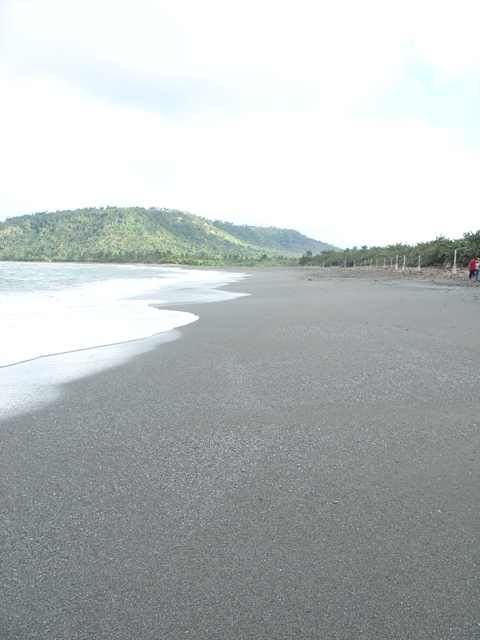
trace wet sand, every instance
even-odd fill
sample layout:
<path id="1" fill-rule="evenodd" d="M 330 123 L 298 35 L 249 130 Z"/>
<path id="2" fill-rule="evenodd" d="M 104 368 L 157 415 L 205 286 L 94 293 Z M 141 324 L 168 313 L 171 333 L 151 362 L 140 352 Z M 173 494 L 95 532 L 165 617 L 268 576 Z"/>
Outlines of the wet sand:
<path id="1" fill-rule="evenodd" d="M 231 639 L 471 639 L 480 638 L 478 547 L 479 543 L 479 467 L 478 463 L 480 287 L 465 280 L 343 270 L 246 268 L 249 278 L 225 288 L 252 294 L 232 301 L 178 306 L 199 316 L 199 321 L 178 330 L 178 338 L 117 367 L 65 385 L 60 398 L 48 406 L 5 421 L 1 428 L 2 589 L 0 635 L 1 639 Z"/>

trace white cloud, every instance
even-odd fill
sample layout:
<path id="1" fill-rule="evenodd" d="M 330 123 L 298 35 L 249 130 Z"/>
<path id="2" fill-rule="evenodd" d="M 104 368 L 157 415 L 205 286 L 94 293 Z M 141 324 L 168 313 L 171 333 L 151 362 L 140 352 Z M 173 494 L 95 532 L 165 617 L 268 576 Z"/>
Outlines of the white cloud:
<path id="1" fill-rule="evenodd" d="M 420 60 L 430 65 L 436 70 L 441 81 L 446 81 L 458 76 L 466 76 L 473 71 L 480 71 L 480 39 L 478 35 L 478 27 L 480 23 L 480 2 L 476 0 L 457 0 L 453 2 L 435 2 L 431 1 L 417 2 L 412 2 L 409 10 L 410 20 L 408 28 L 415 48 Z"/>
<path id="2" fill-rule="evenodd" d="M 37 211 L 111 204 L 169 207 L 230 221 L 292 227 L 340 246 L 427 240 L 441 234 L 456 238 L 474 226 L 480 203 L 477 186 L 480 156 L 466 150 L 458 131 L 420 117 L 390 119 L 354 116 L 357 105 L 370 103 L 384 88 L 396 83 L 406 92 L 424 96 L 430 89 L 417 78 L 403 73 L 407 63 L 409 74 L 418 62 L 429 67 L 439 82 L 461 81 L 474 100 L 479 93 L 480 45 L 475 30 L 480 2 L 465 0 L 441 5 L 425 0 L 389 2 L 382 0 L 280 3 L 258 0 L 234 4 L 211 0 L 140 0 L 136 3 L 102 0 L 67 3 L 56 0 L 5 0 L 1 6 L 4 28 L 0 88 L 1 94 L 0 217 Z"/>

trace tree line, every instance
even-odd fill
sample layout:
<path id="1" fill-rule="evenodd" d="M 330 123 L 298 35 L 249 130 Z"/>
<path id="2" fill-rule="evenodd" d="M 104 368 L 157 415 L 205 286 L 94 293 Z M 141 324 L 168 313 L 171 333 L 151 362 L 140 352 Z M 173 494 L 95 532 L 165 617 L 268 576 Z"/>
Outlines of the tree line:
<path id="1" fill-rule="evenodd" d="M 403 244 L 396 244 L 383 247 L 374 246 L 370 247 L 365 246 L 348 248 L 340 251 L 323 251 L 315 255 L 311 251 L 307 251 L 299 260 L 299 265 L 340 266 L 351 267 L 365 265 L 394 265 L 398 258 L 402 265 L 405 258 L 405 266 L 410 267 L 418 266 L 419 262 L 423 266 L 447 267 L 453 265 L 455 254 L 458 266 L 466 266 L 472 257 L 480 257 L 480 230 L 464 233 L 462 238 L 452 240 L 440 235 L 434 240 L 413 245 Z"/>

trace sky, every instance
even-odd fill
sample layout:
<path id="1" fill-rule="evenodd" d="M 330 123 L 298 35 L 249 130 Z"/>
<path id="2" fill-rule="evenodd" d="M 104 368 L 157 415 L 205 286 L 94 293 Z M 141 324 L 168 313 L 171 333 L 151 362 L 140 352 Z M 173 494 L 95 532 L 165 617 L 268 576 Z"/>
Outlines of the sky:
<path id="1" fill-rule="evenodd" d="M 236 223 L 291 228 L 341 248 L 424 242 L 442 235 L 453 239 L 480 228 L 480 0 L 150 0 L 0 0 L 0 219 L 42 211 L 111 206 L 164 207 Z"/>

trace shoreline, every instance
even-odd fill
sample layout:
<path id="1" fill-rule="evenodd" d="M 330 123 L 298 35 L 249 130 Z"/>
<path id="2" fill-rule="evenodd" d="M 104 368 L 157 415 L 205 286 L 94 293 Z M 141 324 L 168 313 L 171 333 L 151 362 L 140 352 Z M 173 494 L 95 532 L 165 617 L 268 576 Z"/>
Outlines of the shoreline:
<path id="1" fill-rule="evenodd" d="M 4 598 L 0 605 L 5 637 L 106 638 L 151 640 L 184 638 L 285 638 L 350 640 L 355 637 L 435 640 L 478 637 L 478 573 L 476 566 L 478 519 L 478 389 L 472 371 L 472 346 L 478 339 L 478 292 L 450 285 L 403 286 L 401 278 L 348 277 L 316 267 L 253 267 L 240 270 L 252 276 L 225 286 L 226 290 L 251 294 L 231 300 L 181 305 L 200 319 L 178 330 L 180 336 L 108 370 L 62 385 L 59 397 L 49 405 L 5 421 L 2 433 L 2 513 Z"/>
<path id="2" fill-rule="evenodd" d="M 142 293 L 129 293 L 125 298 L 119 293 L 111 301 L 109 333 L 98 331 L 98 320 L 106 327 L 103 306 L 99 318 L 95 298 L 91 306 L 80 301 L 74 317 L 64 313 L 66 309 L 75 308 L 76 301 L 58 307 L 56 316 L 51 310 L 51 324 L 57 322 L 57 332 L 63 335 L 65 320 L 71 320 L 67 340 L 49 339 L 44 333 L 41 339 L 25 349 L 25 335 L 18 329 L 20 320 L 25 327 L 31 326 L 32 319 L 21 314 L 17 321 L 10 319 L 7 323 L 14 332 L 11 336 L 14 344 L 18 341 L 23 350 L 3 355 L 3 361 L 0 367 L 0 377 L 3 390 L 0 414 L 2 418 L 25 412 L 48 402 L 58 395 L 58 386 L 125 362 L 132 357 L 178 336 L 177 329 L 198 320 L 198 315 L 183 311 L 184 305 L 232 299 L 243 294 L 228 292 L 225 288 L 229 283 L 241 280 L 243 276 L 218 270 L 200 273 L 196 270 L 175 268 L 175 273 L 184 273 L 181 279 L 158 280 L 157 287 Z M 129 307 L 121 307 L 125 300 L 128 306 L 135 302 L 137 317 L 119 331 L 118 325 L 123 321 L 122 313 L 131 311 Z M 79 313 L 84 313 L 83 322 L 79 336 L 71 328 Z M 146 323 L 140 312 L 145 316 L 149 308 L 150 322 Z M 67 287 L 64 292 L 60 287 L 60 294 L 71 292 Z M 14 360 L 14 356 L 20 354 L 22 359 Z M 105 284 L 100 280 L 94 284 Z"/>

